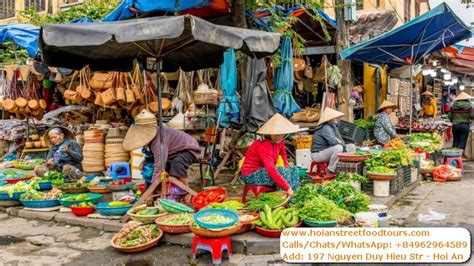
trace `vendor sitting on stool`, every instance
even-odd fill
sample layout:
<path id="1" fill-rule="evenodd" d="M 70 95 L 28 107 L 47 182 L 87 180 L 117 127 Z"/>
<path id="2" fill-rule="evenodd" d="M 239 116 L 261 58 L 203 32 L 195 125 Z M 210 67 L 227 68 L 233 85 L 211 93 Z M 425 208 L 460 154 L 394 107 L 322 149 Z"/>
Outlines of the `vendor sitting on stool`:
<path id="1" fill-rule="evenodd" d="M 184 132 L 172 128 L 162 127 L 163 137 L 163 155 L 160 151 L 160 136 L 155 115 L 146 110 L 142 110 L 135 118 L 135 123 L 129 129 L 123 142 L 123 148 L 127 151 L 132 151 L 137 149 L 143 147 L 146 159 L 143 168 L 143 174 L 147 187 L 151 185 L 160 175 L 164 169 L 170 176 L 175 177 L 182 183 L 187 186 L 187 173 L 188 169 L 193 163 L 197 162 L 201 152 L 201 149 L 196 139 Z M 187 192 L 173 184 L 169 184 L 167 190 L 170 199 L 178 201 Z M 166 169 L 161 168 L 161 155 L 164 159 Z"/>
<path id="2" fill-rule="evenodd" d="M 299 177 L 297 167 L 289 167 L 284 139 L 287 134 L 295 133 L 300 131 L 299 126 L 293 124 L 288 120 L 279 114 L 275 114 L 256 132 L 266 137 L 262 140 L 257 140 L 253 142 L 247 150 L 241 171 L 242 175 L 242 180 L 248 185 L 272 186 L 287 192 L 291 197 L 299 185 Z M 280 155 L 283 162 L 283 167 L 276 167 L 277 162 Z"/>
<path id="3" fill-rule="evenodd" d="M 394 108 L 398 107 L 394 104 L 385 100 L 380 106 L 378 110 L 379 114 L 376 116 L 376 120 L 374 128 L 374 134 L 376 139 L 378 143 L 383 145 L 387 143 L 392 139 L 399 137 L 397 134 L 390 117 L 392 113 Z"/>
<path id="4" fill-rule="evenodd" d="M 330 108 L 325 108 L 321 115 L 320 119 L 317 125 L 316 130 L 313 136 L 311 150 L 311 157 L 312 161 L 320 163 L 325 162 L 329 162 L 327 170 L 327 174 L 336 174 L 336 165 L 339 160 L 338 154 L 344 152 L 355 152 L 355 144 L 346 144 L 341 136 L 337 126 L 338 119 L 345 114 Z"/>
<path id="5" fill-rule="evenodd" d="M 74 136 L 73 132 L 67 128 L 56 126 L 58 127 L 53 127 L 47 130 L 44 136 L 44 140 L 50 149 L 47 155 L 45 165 L 42 165 L 35 167 L 35 172 L 37 176 L 42 176 L 50 170 L 62 172 L 75 180 L 83 177 L 81 164 L 83 157 L 79 144 L 73 140 Z"/>
<path id="6" fill-rule="evenodd" d="M 434 117 L 437 113 L 437 104 L 432 93 L 428 91 L 426 91 L 422 93 L 423 97 L 422 104 L 421 116 L 430 117 Z"/>

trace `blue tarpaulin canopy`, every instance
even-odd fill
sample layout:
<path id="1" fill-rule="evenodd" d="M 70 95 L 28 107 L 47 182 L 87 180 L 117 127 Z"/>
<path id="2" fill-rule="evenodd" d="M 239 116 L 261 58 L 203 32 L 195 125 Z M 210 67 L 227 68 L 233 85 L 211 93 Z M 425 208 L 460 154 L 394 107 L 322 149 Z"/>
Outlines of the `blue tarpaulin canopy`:
<path id="1" fill-rule="evenodd" d="M 414 64 L 419 63 L 426 55 L 471 37 L 472 33 L 468 27 L 456 15 L 445 2 L 438 6 L 430 11 L 406 23 L 400 27 L 369 40 L 344 50 L 340 53 L 342 58 L 364 62 L 378 64 L 388 64 L 393 65 Z"/>
<path id="2" fill-rule="evenodd" d="M 171 13 L 184 11 L 185 10 L 207 6 L 211 3 L 211 0 L 144 0 L 123 0 L 118 7 L 114 10 L 101 21 L 105 22 L 110 21 L 124 20 L 130 18 L 134 16 L 138 13 L 143 13 L 156 11 L 171 12 Z"/>
<path id="3" fill-rule="evenodd" d="M 10 24 L 6 25 L 0 25 L 0 44 L 8 41 L 12 42 L 18 46 L 27 50 L 30 57 L 34 57 L 36 55 L 38 48 L 38 40 L 39 32 L 40 28 L 29 24 Z"/>
<path id="4" fill-rule="evenodd" d="M 217 112 L 220 114 L 220 119 L 219 126 L 224 127 L 230 127 L 231 122 L 238 123 L 240 119 L 240 110 L 239 99 L 236 93 L 237 87 L 237 69 L 235 51 L 232 49 L 228 49 L 224 54 L 224 61 L 220 68 L 220 81 L 223 95 L 220 102 Z"/>
<path id="5" fill-rule="evenodd" d="M 0 44 L 1 44 L 7 41 L 11 41 L 18 46 L 27 50 L 30 57 L 35 57 L 38 52 L 38 39 L 39 35 L 40 27 L 35 26 L 30 24 L 8 24 L 4 25 L 0 25 Z M 89 18 L 80 18 L 69 22 L 70 23 L 89 23 L 94 21 Z"/>
<path id="6" fill-rule="evenodd" d="M 293 113 L 301 111 L 301 109 L 294 99 L 292 95 L 294 77 L 293 74 L 293 53 L 291 41 L 289 37 L 284 37 L 281 47 L 281 59 L 282 61 L 280 67 L 276 71 L 274 79 L 274 84 L 275 90 L 273 98 L 274 103 L 276 111 L 290 117 Z"/>

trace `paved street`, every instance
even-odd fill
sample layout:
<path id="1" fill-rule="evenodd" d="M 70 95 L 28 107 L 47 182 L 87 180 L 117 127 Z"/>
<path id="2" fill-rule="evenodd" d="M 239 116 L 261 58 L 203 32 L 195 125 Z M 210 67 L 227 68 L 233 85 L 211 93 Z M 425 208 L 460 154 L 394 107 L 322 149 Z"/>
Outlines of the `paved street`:
<path id="1" fill-rule="evenodd" d="M 136 265 L 189 265 L 191 261 L 191 248 L 175 245 L 159 244 L 159 246 L 146 252 L 130 255 L 120 253 L 108 246 L 113 234 L 100 231 L 95 229 L 50 222 L 31 220 L 15 217 L 10 217 L 4 213 L 0 213 L 0 264 L 5 265 Z M 460 226 L 474 230 L 474 208 L 472 204 L 474 197 L 472 193 L 474 189 L 474 164 L 465 165 L 467 169 L 463 181 L 443 183 L 424 182 L 396 204 L 390 211 L 393 216 L 393 222 L 400 226 L 445 226 L 449 227 Z M 246 256 L 235 253 L 231 261 L 225 260 L 224 265 L 234 264 L 247 265 L 266 265 L 270 262 L 274 265 L 282 264 L 278 257 L 270 255 Z M 435 211 L 446 214 L 446 219 L 441 221 L 423 222 L 418 222 L 418 213 L 427 214 L 430 207 Z M 210 265 L 210 255 L 206 254 L 199 257 L 197 261 L 198 265 Z"/>

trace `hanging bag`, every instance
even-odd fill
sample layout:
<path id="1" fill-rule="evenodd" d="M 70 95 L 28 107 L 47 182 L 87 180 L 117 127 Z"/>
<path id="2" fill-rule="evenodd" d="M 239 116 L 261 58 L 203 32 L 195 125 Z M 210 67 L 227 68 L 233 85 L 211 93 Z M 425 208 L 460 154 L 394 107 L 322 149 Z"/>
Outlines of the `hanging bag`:
<path id="1" fill-rule="evenodd" d="M 300 56 L 296 56 L 293 58 L 293 62 L 294 70 L 292 71 L 296 72 L 303 71 L 305 68 L 305 63 L 304 59 Z"/>
<path id="2" fill-rule="evenodd" d="M 99 72 L 95 72 L 89 82 L 89 86 L 94 89 L 99 91 L 103 91 L 109 89 L 113 86 L 114 80 L 114 72 L 105 72 L 107 73 Z"/>
<path id="3" fill-rule="evenodd" d="M 310 60 L 307 56 L 306 61 L 306 62 L 304 70 L 304 76 L 309 79 L 312 79 L 313 77 L 313 70 L 310 63 Z"/>
<path id="4" fill-rule="evenodd" d="M 135 85 L 132 77 L 129 72 L 128 74 L 127 72 L 128 78 L 125 78 L 126 82 L 125 98 L 127 104 L 134 104 L 136 101 L 135 94 L 132 88 L 133 88 L 137 85 Z M 129 86 L 128 79 L 129 77 L 132 84 L 130 85 Z"/>
<path id="5" fill-rule="evenodd" d="M 117 101 L 120 105 L 124 106 L 126 102 L 125 90 L 123 82 L 123 73 L 118 73 L 118 80 L 116 90 L 116 95 Z"/>

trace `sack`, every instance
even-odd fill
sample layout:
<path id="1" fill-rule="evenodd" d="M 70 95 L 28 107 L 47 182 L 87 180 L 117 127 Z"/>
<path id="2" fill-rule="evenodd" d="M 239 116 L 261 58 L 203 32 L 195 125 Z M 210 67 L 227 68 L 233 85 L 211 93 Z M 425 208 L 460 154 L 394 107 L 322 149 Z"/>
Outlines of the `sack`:
<path id="1" fill-rule="evenodd" d="M 313 78 L 313 70 L 310 64 L 310 62 L 309 58 L 307 58 L 307 62 L 306 62 L 304 70 L 304 74 L 306 78 L 311 79 Z"/>
<path id="2" fill-rule="evenodd" d="M 94 89 L 102 91 L 111 88 L 113 84 L 113 77 L 114 73 L 110 72 L 106 73 L 99 72 L 95 72 L 89 82 L 89 86 Z"/>

